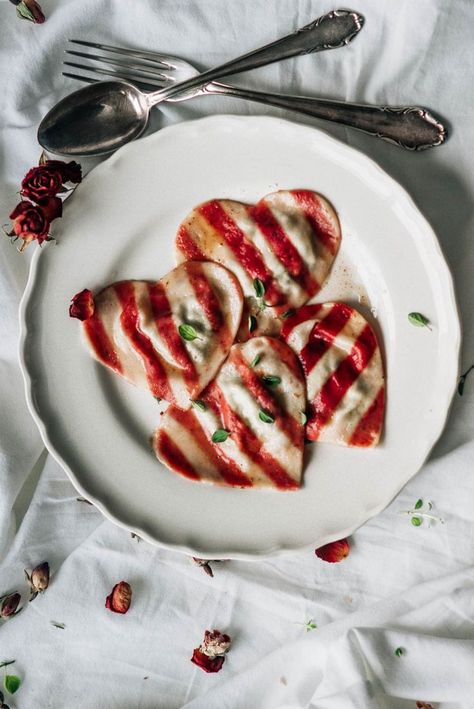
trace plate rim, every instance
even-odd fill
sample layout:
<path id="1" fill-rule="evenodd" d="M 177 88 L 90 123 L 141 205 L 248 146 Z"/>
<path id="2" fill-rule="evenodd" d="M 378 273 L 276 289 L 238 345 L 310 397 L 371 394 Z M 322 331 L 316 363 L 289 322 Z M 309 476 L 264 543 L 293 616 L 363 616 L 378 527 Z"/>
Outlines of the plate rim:
<path id="1" fill-rule="evenodd" d="M 403 482 L 390 499 L 365 511 L 363 520 L 349 525 L 336 535 L 329 533 L 318 540 L 317 547 L 351 535 L 359 528 L 389 506 L 402 490 L 422 468 L 445 428 L 457 387 L 460 369 L 460 356 L 462 336 L 460 312 L 455 292 L 453 276 L 435 231 L 406 189 L 374 160 L 359 149 L 344 143 L 320 128 L 292 120 L 261 114 L 250 116 L 231 114 L 216 114 L 188 121 L 184 121 L 168 126 L 141 139 L 145 141 L 154 139 L 157 133 L 169 132 L 198 124 L 213 124 L 228 120 L 248 124 L 263 122 L 284 126 L 292 125 L 316 135 L 331 148 L 345 151 L 351 157 L 362 163 L 367 169 L 378 172 L 393 189 L 396 196 L 406 203 L 418 220 L 431 242 L 438 266 L 444 273 L 447 300 L 446 305 L 453 315 L 453 335 L 451 339 L 449 349 L 453 364 L 450 386 L 445 386 L 445 398 L 439 408 L 440 413 L 438 425 L 434 430 L 434 439 L 426 443 L 421 463 L 407 481 Z M 28 305 L 35 286 L 39 263 L 43 250 L 38 248 L 31 259 L 27 283 L 20 301 L 19 310 L 19 362 L 22 375 L 27 406 L 38 429 L 45 447 L 66 473 L 74 487 L 100 511 L 105 518 L 126 531 L 132 531 L 151 544 L 191 556 L 213 559 L 212 553 L 196 547 L 157 540 L 138 527 L 133 529 L 118 518 L 109 506 L 90 494 L 78 479 L 72 469 L 55 448 L 48 434 L 47 426 L 35 404 L 33 379 L 30 375 L 27 362 L 27 346 L 28 330 L 26 315 Z M 274 558 L 287 554 L 311 549 L 316 546 L 315 542 L 294 547 L 275 546 L 261 551 L 245 552 L 232 550 L 224 556 L 229 559 L 255 561 L 267 558 Z M 134 147 L 137 141 L 133 141 L 110 155 L 123 154 Z M 108 162 L 108 158 L 92 169 L 86 176 Z"/>

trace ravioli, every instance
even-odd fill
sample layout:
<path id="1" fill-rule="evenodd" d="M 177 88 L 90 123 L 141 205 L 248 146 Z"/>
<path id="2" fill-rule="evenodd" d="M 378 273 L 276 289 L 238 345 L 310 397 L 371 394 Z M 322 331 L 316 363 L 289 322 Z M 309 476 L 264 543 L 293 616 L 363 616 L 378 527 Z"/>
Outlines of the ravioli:
<path id="1" fill-rule="evenodd" d="M 375 447 L 379 442 L 383 425 L 385 398 L 385 388 L 382 358 L 376 337 L 371 327 L 358 311 L 344 303 L 325 303 L 303 306 L 284 322 L 281 335 L 299 358 L 305 374 L 308 402 L 306 434 L 308 439 L 359 447 Z"/>
<path id="2" fill-rule="evenodd" d="M 239 339 L 246 339 L 251 334 L 278 334 L 280 323 L 277 317 L 289 308 L 299 307 L 319 291 L 329 272 L 340 245 L 341 233 L 338 217 L 330 203 L 318 193 L 307 190 L 281 190 L 268 195 L 253 205 L 225 199 L 214 199 L 195 207 L 180 225 L 176 238 L 177 261 L 208 259 L 223 264 L 236 275 L 242 287 L 245 298 L 245 312 Z M 262 283 L 264 294 L 260 299 L 255 289 L 256 278 Z M 255 318 L 249 329 L 249 315 Z"/>
<path id="3" fill-rule="evenodd" d="M 215 375 L 231 348 L 241 319 L 243 300 L 242 291 L 234 275 L 218 264 L 206 262 L 188 262 L 177 267 L 157 282 L 138 280 L 121 281 L 106 287 L 93 298 L 92 313 L 83 322 L 85 338 L 91 353 L 97 360 L 139 387 L 149 390 L 154 396 L 186 409 Z"/>
<path id="4" fill-rule="evenodd" d="M 303 375 L 296 357 L 286 344 L 271 337 L 258 337 L 232 347 L 229 356 L 216 377 L 209 385 L 191 410 L 183 411 L 171 405 L 163 415 L 153 438 L 153 446 L 158 459 L 171 470 L 192 480 L 236 487 L 256 487 L 283 490 L 297 490 L 301 483 L 303 461 L 304 431 L 302 416 L 305 406 L 305 388 Z"/>

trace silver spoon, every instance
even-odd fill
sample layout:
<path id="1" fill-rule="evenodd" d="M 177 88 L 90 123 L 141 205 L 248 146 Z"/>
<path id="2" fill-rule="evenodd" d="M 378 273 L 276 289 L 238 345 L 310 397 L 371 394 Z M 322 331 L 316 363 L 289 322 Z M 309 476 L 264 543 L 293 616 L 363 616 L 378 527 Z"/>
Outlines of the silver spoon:
<path id="1" fill-rule="evenodd" d="M 354 38 L 363 26 L 364 20 L 360 14 L 347 10 L 335 10 L 319 18 L 310 24 L 285 37 L 256 50 L 166 89 L 151 93 L 144 93 L 131 83 L 120 81 L 108 81 L 90 85 L 67 96 L 48 112 L 38 128 L 38 141 L 43 148 L 57 154 L 76 156 L 92 156 L 111 152 L 141 135 L 147 125 L 150 109 L 155 105 L 185 91 L 192 90 L 229 75 L 252 69 L 291 57 L 346 45 Z"/>

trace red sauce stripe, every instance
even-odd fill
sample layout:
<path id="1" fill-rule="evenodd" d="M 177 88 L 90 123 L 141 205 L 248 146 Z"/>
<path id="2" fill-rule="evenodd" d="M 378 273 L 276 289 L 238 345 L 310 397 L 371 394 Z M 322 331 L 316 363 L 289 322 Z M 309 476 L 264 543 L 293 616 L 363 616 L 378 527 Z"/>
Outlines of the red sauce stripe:
<path id="1" fill-rule="evenodd" d="M 249 210 L 251 216 L 255 221 L 259 229 L 264 236 L 272 251 L 291 276 L 311 298 L 320 288 L 319 284 L 309 271 L 304 261 L 288 235 L 281 226 L 273 214 L 271 210 L 262 200 Z"/>
<path id="2" fill-rule="evenodd" d="M 202 264 L 193 262 L 188 265 L 187 272 L 188 278 L 199 304 L 211 326 L 212 331 L 218 335 L 222 350 L 228 351 L 234 339 L 234 335 L 229 326 L 229 318 L 225 316 L 221 309 L 221 305 L 217 296 L 212 287 L 211 283 L 207 278 Z M 234 288 L 233 284 L 229 287 Z"/>
<path id="3" fill-rule="evenodd" d="M 173 470 L 192 480 L 201 480 L 200 476 L 196 471 L 177 445 L 173 441 L 167 433 L 163 430 L 159 430 L 156 436 L 155 443 L 155 449 L 159 454 L 161 459 Z"/>
<path id="4" fill-rule="evenodd" d="M 185 256 L 189 260 L 205 261 L 206 257 L 195 242 L 190 233 L 184 225 L 180 225 L 176 239 L 176 246 Z"/>
<path id="5" fill-rule="evenodd" d="M 302 349 L 299 356 L 305 373 L 308 376 L 322 356 L 328 351 L 337 335 L 349 321 L 353 312 L 352 308 L 342 303 L 336 303 L 322 320 L 316 322 L 311 331 L 306 345 Z"/>
<path id="6" fill-rule="evenodd" d="M 118 373 L 122 373 L 122 367 L 117 353 L 114 348 L 114 344 L 108 335 L 101 320 L 96 313 L 94 315 L 83 322 L 83 325 L 87 336 L 95 352 L 98 359 Z"/>
<path id="7" fill-rule="evenodd" d="M 384 412 L 385 390 L 383 384 L 375 399 L 370 407 L 359 422 L 349 442 L 349 445 L 365 447 L 371 446 L 380 433 L 382 427 Z"/>
<path id="8" fill-rule="evenodd" d="M 217 199 L 201 205 L 198 209 L 199 212 L 213 228 L 225 241 L 235 256 L 252 280 L 258 278 L 265 284 L 265 301 L 273 306 L 285 299 L 271 273 L 266 266 L 261 252 L 247 239 L 245 234 L 231 217 L 226 212 Z"/>
<path id="9" fill-rule="evenodd" d="M 281 336 L 287 341 L 292 331 L 300 324 L 310 319 L 313 319 L 318 316 L 321 308 L 321 304 L 312 304 L 303 306 L 296 310 L 294 314 L 284 320 L 281 330 Z"/>
<path id="10" fill-rule="evenodd" d="M 346 393 L 366 367 L 377 347 L 377 342 L 374 334 L 370 326 L 366 325 L 357 339 L 350 353 L 339 365 L 335 372 L 327 379 L 315 398 L 310 404 L 310 416 L 307 427 L 307 437 L 311 440 L 316 440 L 321 430 L 329 421 Z"/>
<path id="11" fill-rule="evenodd" d="M 274 417 L 276 426 L 283 431 L 292 444 L 297 447 L 303 445 L 303 429 L 302 425 L 280 406 L 276 398 L 269 389 L 264 385 L 254 369 L 250 368 L 240 349 L 234 349 L 231 353 L 229 360 L 236 368 L 244 385 L 253 397 L 263 409 Z"/>
<path id="12" fill-rule="evenodd" d="M 235 461 L 228 457 L 222 448 L 217 444 L 212 443 L 211 436 L 201 425 L 198 418 L 191 409 L 184 411 L 175 407 L 170 407 L 166 413 L 185 428 L 192 437 L 200 449 L 204 454 L 217 469 L 223 480 L 228 484 L 233 486 L 248 487 L 253 485 L 252 481 L 241 470 Z"/>
<path id="13" fill-rule="evenodd" d="M 303 190 L 292 190 L 291 192 L 299 208 L 302 209 L 314 232 L 317 237 L 334 256 L 337 252 L 340 241 L 340 235 L 326 215 L 320 200 L 317 194 L 311 191 Z"/>
<path id="14" fill-rule="evenodd" d="M 145 369 L 150 390 L 154 396 L 170 401 L 174 401 L 174 397 L 169 384 L 165 370 L 156 352 L 150 339 L 139 329 L 139 315 L 133 285 L 129 282 L 125 281 L 115 284 L 114 289 L 120 301 L 122 309 L 120 320 L 122 328 L 132 346 L 141 356 Z"/>
<path id="15" fill-rule="evenodd" d="M 183 372 L 183 378 L 186 384 L 188 391 L 193 392 L 198 382 L 198 377 L 194 363 L 189 354 L 175 324 L 165 289 L 162 283 L 158 282 L 152 284 L 148 284 L 148 290 L 151 306 L 156 328 L 159 335 L 162 339 L 171 355 Z"/>
<path id="16" fill-rule="evenodd" d="M 228 404 L 221 390 L 214 381 L 207 390 L 206 401 L 220 417 L 224 423 L 224 427 L 230 431 L 240 450 L 257 465 L 278 489 L 298 489 L 299 485 L 286 471 L 275 458 L 263 449 L 263 443 L 253 432 L 250 428 Z"/>

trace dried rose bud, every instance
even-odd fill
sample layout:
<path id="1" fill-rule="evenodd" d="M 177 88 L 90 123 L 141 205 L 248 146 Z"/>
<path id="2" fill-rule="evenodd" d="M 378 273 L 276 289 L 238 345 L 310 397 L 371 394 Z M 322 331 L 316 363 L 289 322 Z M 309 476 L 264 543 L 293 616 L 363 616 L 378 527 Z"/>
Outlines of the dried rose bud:
<path id="1" fill-rule="evenodd" d="M 110 595 L 106 599 L 105 607 L 116 613 L 125 614 L 129 609 L 131 603 L 132 591 L 130 584 L 124 581 L 122 581 L 115 585 Z"/>
<path id="2" fill-rule="evenodd" d="M 317 557 L 327 562 L 332 563 L 340 562 L 349 555 L 350 547 L 347 539 L 340 540 L 329 543 L 315 550 L 315 553 Z"/>
<path id="3" fill-rule="evenodd" d="M 88 289 L 85 289 L 73 296 L 69 310 L 70 317 L 78 319 L 82 321 L 89 319 L 94 314 L 95 306 L 92 292 Z"/>
<path id="4" fill-rule="evenodd" d="M 215 629 L 212 631 L 205 630 L 204 639 L 199 648 L 194 649 L 191 661 L 205 671 L 209 673 L 214 673 L 220 671 L 225 661 L 225 654 L 229 651 L 231 643 L 230 637 L 226 635 Z"/>
<path id="5" fill-rule="evenodd" d="M 202 567 L 206 574 L 210 576 L 211 577 L 213 577 L 213 571 L 209 560 L 193 557 L 192 558 L 192 559 L 196 565 Z"/>
<path id="6" fill-rule="evenodd" d="M 0 617 L 4 619 L 14 616 L 18 612 L 17 609 L 19 604 L 21 600 L 21 596 L 18 592 L 6 595 L 0 600 L 2 600 L 0 608 Z"/>
<path id="7" fill-rule="evenodd" d="M 20 19 L 25 19 L 37 24 L 41 24 L 45 21 L 45 17 L 43 13 L 40 5 L 34 0 L 22 0 L 18 3 L 14 2 L 17 6 L 17 14 Z"/>
<path id="8" fill-rule="evenodd" d="M 47 589 L 49 585 L 50 571 L 48 562 L 43 562 L 43 563 L 34 568 L 30 576 L 26 570 L 25 571 L 26 578 L 30 586 L 32 593 L 30 601 L 36 597 L 38 593 L 42 593 Z"/>

